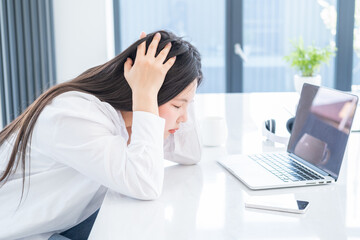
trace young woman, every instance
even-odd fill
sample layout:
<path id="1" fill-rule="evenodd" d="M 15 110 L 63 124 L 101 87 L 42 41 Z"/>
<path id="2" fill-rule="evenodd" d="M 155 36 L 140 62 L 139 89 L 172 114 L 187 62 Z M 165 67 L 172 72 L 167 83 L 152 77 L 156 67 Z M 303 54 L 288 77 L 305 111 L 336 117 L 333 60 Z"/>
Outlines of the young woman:
<path id="1" fill-rule="evenodd" d="M 202 79 L 200 54 L 191 44 L 166 31 L 149 34 L 141 33 L 141 38 L 127 49 L 110 61 L 86 71 L 71 81 L 54 86 L 41 95 L 28 109 L 0 132 L 0 239 L 47 239 L 54 234 L 76 227 L 99 209 L 107 188 L 136 199 L 150 200 L 158 198 L 162 189 L 164 171 L 163 158 L 183 164 L 196 164 L 200 159 L 200 145 L 194 118 L 193 100 L 196 89 Z"/>

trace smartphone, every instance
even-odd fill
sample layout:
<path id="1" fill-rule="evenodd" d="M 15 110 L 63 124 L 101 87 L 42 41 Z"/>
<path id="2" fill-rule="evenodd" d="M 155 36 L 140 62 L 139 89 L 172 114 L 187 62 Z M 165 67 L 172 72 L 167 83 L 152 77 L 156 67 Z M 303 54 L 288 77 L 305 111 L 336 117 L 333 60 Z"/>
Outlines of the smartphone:
<path id="1" fill-rule="evenodd" d="M 293 194 L 281 194 L 279 195 L 256 196 L 254 196 L 248 197 L 245 202 L 245 207 L 250 208 L 262 209 L 267 210 L 286 212 L 295 213 L 304 213 L 308 210 L 309 202 L 307 201 L 301 200 L 297 200 Z"/>

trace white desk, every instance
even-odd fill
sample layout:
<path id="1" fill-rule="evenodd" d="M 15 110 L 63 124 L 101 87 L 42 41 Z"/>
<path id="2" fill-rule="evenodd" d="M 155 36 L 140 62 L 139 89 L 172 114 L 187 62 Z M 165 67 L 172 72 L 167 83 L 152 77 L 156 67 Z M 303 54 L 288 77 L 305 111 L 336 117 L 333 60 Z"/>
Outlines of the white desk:
<path id="1" fill-rule="evenodd" d="M 204 147 L 203 157 L 199 165 L 185 166 L 169 164 L 165 171 L 164 186 L 162 196 L 156 201 L 141 201 L 129 198 L 109 191 L 106 196 L 91 233 L 90 239 L 170 239 L 174 240 L 195 239 L 355 239 L 360 239 L 360 133 L 353 133 L 350 137 L 344 162 L 337 183 L 330 185 L 257 191 L 250 190 L 217 163 L 217 159 L 227 154 L 284 150 L 285 146 L 269 144 L 261 135 L 261 122 L 265 119 L 279 115 L 287 116 L 285 120 L 291 116 L 281 106 L 293 111 L 299 96 L 295 93 L 288 93 L 264 94 L 255 93 L 251 94 L 206 94 L 197 96 L 199 119 L 211 115 L 218 115 L 226 117 L 229 130 L 229 135 L 226 147 L 211 148 Z M 252 210 L 244 207 L 244 198 L 248 195 L 265 195 L 280 193 L 295 193 L 297 198 L 310 201 L 311 205 L 306 214 L 281 213 L 259 210 Z"/>

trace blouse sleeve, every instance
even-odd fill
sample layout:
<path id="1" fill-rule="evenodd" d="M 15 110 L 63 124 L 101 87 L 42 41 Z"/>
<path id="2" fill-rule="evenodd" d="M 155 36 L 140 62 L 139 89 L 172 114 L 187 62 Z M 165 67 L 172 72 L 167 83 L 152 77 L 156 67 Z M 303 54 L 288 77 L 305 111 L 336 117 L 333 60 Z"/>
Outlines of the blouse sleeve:
<path id="1" fill-rule="evenodd" d="M 164 153 L 165 159 L 182 164 L 189 165 L 198 163 L 201 159 L 201 142 L 199 132 L 199 128 L 195 116 L 195 109 L 194 102 L 190 102 L 188 110 L 188 118 L 187 122 L 181 124 L 179 130 L 172 134 L 165 140 L 164 147 Z"/>
<path id="2" fill-rule="evenodd" d="M 44 109 L 36 124 L 33 135 L 33 144 L 42 148 L 44 153 L 54 161 L 72 168 L 87 177 L 115 191 L 135 198 L 147 200 L 158 198 L 161 193 L 164 173 L 163 160 L 163 135 L 165 123 L 164 119 L 150 113 L 137 111 L 133 113 L 133 118 L 131 144 L 127 145 L 127 140 L 120 133 L 120 121 L 116 111 L 107 103 L 76 97 L 68 97 L 61 100 L 55 101 Z"/>

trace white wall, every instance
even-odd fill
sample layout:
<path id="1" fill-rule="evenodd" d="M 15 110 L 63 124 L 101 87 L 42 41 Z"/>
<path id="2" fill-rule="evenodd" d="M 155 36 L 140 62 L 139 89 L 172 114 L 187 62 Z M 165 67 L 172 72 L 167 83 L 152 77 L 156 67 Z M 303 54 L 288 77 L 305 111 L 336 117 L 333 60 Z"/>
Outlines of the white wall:
<path id="1" fill-rule="evenodd" d="M 84 71 L 89 68 L 103 63 L 114 57 L 114 48 L 113 17 L 112 0 L 53 0 L 54 26 L 57 80 L 58 83 L 72 79 Z M 1 106 L 0 104 L 0 130 L 2 129 Z"/>
<path id="2" fill-rule="evenodd" d="M 53 4 L 55 44 L 57 81 L 58 83 L 72 79 L 89 68 L 103 63 L 109 60 L 114 56 L 113 25 L 113 19 L 112 0 L 54 0 Z"/>

